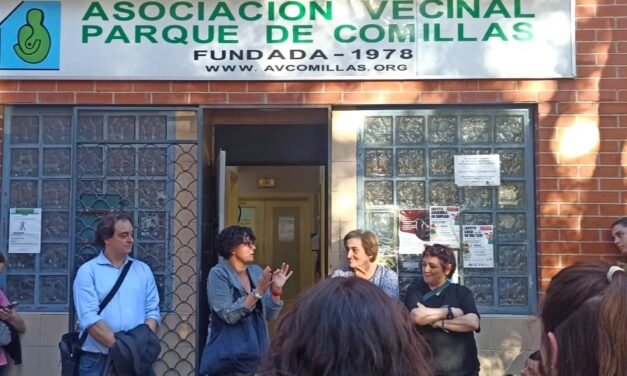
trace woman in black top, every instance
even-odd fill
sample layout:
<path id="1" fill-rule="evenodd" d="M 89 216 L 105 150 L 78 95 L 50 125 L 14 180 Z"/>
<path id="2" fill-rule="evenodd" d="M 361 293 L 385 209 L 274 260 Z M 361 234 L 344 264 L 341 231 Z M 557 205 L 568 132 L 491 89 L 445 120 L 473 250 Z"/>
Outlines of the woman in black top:
<path id="1" fill-rule="evenodd" d="M 436 375 L 457 376 L 478 376 L 480 366 L 473 331 L 480 332 L 480 318 L 471 292 L 467 287 L 448 282 L 457 267 L 454 252 L 446 246 L 436 244 L 426 246 L 423 255 L 423 281 L 410 285 L 406 293 L 405 304 L 410 311 L 412 320 L 429 345 L 433 355 L 433 364 Z"/>

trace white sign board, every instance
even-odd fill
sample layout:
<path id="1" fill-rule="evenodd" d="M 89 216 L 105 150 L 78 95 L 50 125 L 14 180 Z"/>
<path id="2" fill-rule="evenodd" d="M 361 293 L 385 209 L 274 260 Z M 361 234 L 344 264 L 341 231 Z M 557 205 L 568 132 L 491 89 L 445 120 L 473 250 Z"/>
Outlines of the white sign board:
<path id="1" fill-rule="evenodd" d="M 41 208 L 11 208 L 9 220 L 9 238 L 8 253 L 40 253 L 41 243 Z"/>
<path id="2" fill-rule="evenodd" d="M 278 217 L 278 242 L 293 242 L 295 238 L 295 217 Z"/>
<path id="3" fill-rule="evenodd" d="M 454 168 L 455 184 L 458 186 L 500 186 L 500 157 L 497 153 L 492 155 L 454 155 Z"/>
<path id="4" fill-rule="evenodd" d="M 363 0 L 264 1 L 258 0 L 209 1 L 83 0 L 45 0 L 35 1 L 1 0 L 0 5 L 0 77 L 27 79 L 239 80 L 401 79 L 540 78 L 575 77 L 575 26 L 574 0 L 479 0 L 475 1 Z"/>
<path id="5" fill-rule="evenodd" d="M 493 238 L 494 234 L 492 225 L 463 225 L 463 262 L 464 268 L 494 268 L 494 261 Z"/>
<path id="6" fill-rule="evenodd" d="M 456 206 L 430 206 L 429 211 L 431 232 L 430 235 L 430 242 L 434 244 L 439 244 L 446 245 L 451 248 L 460 249 L 460 208 Z"/>

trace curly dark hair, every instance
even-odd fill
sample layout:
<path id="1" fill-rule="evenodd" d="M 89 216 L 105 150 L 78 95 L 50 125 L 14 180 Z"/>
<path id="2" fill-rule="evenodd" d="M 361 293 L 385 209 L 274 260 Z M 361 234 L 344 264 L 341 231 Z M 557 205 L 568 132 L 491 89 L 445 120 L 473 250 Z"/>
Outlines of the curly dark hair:
<path id="1" fill-rule="evenodd" d="M 447 264 L 451 264 L 451 269 L 446 278 L 450 278 L 455 272 L 457 264 L 454 252 L 451 248 L 444 245 L 438 244 L 434 244 L 432 245 L 426 245 L 423 252 L 422 257 L 437 257 L 439 260 L 443 270 L 445 270 Z"/>
<path id="2" fill-rule="evenodd" d="M 251 228 L 235 225 L 224 228 L 216 238 L 216 247 L 219 255 L 226 259 L 227 259 L 232 255 L 232 251 L 235 247 L 248 241 L 254 242 L 256 239 Z"/>
<path id="3" fill-rule="evenodd" d="M 114 234 L 114 230 L 115 224 L 119 221 L 129 221 L 133 226 L 133 221 L 132 217 L 128 214 L 123 212 L 114 212 L 108 214 L 101 218 L 96 229 L 94 242 L 101 247 L 105 247 L 105 240 L 110 239 Z"/>
<path id="4" fill-rule="evenodd" d="M 330 278 L 316 284 L 301 297 L 287 314 L 281 318 L 271 344 L 268 356 L 257 373 L 261 376 L 343 376 L 347 375 L 378 376 L 432 375 L 429 349 L 410 319 L 405 308 L 398 302 L 389 297 L 378 287 L 368 281 L 355 277 L 345 278 Z"/>

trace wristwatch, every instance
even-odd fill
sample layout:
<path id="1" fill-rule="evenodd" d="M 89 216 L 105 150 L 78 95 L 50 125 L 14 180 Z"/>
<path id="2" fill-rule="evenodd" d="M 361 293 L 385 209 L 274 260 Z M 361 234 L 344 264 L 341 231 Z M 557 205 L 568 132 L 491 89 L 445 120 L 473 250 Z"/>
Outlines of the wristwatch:
<path id="1" fill-rule="evenodd" d="M 447 317 L 445 317 L 449 320 L 454 318 L 454 316 L 451 306 L 449 306 L 451 305 L 447 306 Z"/>

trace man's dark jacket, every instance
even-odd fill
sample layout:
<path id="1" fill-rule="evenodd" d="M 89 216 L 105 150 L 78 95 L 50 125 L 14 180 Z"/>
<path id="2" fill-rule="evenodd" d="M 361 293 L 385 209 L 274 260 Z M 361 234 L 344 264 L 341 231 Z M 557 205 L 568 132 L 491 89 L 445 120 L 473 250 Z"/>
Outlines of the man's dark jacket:
<path id="1" fill-rule="evenodd" d="M 153 362 L 157 359 L 161 349 L 159 338 L 156 335 L 146 324 L 141 324 L 130 330 L 115 333 L 116 341 L 109 351 L 108 362 L 108 372 L 105 372 L 106 375 L 129 376 L 154 376 L 155 374 L 152 368 Z"/>

